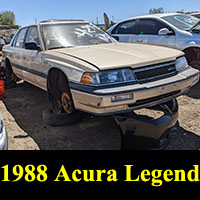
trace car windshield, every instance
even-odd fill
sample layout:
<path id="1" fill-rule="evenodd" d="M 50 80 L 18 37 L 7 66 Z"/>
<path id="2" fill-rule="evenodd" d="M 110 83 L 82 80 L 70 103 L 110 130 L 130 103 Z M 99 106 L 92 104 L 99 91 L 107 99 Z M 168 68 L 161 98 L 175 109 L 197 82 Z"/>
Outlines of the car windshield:
<path id="1" fill-rule="evenodd" d="M 90 23 L 59 23 L 57 24 L 49 24 L 41 25 L 41 33 L 47 50 L 65 47 L 70 47 L 87 45 L 104 44 L 109 43 L 113 43 L 118 42 L 106 33 L 94 25 Z"/>
<path id="2" fill-rule="evenodd" d="M 161 18 L 163 19 L 170 23 L 179 29 L 184 30 L 189 30 L 193 27 L 198 23 L 198 21 L 200 20 L 195 17 L 187 15 L 174 15 L 170 16 L 166 16 Z"/>

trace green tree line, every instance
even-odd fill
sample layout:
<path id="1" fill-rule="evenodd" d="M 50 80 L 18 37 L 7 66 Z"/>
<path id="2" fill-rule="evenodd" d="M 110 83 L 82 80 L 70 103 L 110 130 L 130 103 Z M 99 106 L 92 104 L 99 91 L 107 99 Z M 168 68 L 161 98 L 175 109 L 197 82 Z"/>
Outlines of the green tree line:
<path id="1" fill-rule="evenodd" d="M 15 14 L 11 11 L 4 11 L 0 12 L 0 25 L 2 25 L 15 26 L 16 24 Z"/>

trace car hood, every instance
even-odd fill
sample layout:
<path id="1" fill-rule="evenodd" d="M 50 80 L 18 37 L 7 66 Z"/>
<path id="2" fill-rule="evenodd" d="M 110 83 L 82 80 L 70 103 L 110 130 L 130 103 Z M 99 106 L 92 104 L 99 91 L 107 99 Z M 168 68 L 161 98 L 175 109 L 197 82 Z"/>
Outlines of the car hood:
<path id="1" fill-rule="evenodd" d="M 70 48 L 66 48 L 53 50 L 50 50 L 58 55 L 63 58 L 66 56 L 67 58 L 72 57 L 90 64 L 94 67 L 94 66 L 100 70 L 104 70 L 116 68 L 129 67 L 135 68 L 137 67 L 155 64 L 174 60 L 178 57 L 183 55 L 183 52 L 168 48 L 150 45 L 133 44 L 121 43 L 117 43 L 115 44 L 105 44 L 99 45 L 83 46 Z"/>

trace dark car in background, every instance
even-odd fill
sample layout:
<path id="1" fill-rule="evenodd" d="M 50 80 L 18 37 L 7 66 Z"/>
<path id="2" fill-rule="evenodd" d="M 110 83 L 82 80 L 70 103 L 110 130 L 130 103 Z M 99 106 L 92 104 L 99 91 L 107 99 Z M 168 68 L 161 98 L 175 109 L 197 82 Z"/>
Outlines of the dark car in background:
<path id="1" fill-rule="evenodd" d="M 17 31 L 18 30 L 12 27 L 1 25 L 0 26 L 0 51 L 2 51 L 3 46 L 10 43 L 10 42 Z"/>
<path id="2" fill-rule="evenodd" d="M 200 19 L 200 12 L 196 12 L 198 13 L 194 13 L 190 14 L 190 15 L 199 19 Z"/>

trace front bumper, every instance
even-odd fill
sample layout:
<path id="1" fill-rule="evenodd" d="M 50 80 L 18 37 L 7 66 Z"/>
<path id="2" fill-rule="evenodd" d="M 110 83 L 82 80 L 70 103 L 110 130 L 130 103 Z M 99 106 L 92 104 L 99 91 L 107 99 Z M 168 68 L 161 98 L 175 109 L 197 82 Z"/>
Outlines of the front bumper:
<path id="1" fill-rule="evenodd" d="M 178 103 L 175 99 L 173 100 L 155 107 L 150 110 L 159 110 L 163 112 L 162 116 L 156 119 L 145 115 L 139 115 L 133 112 L 126 114 L 115 115 L 113 116 L 115 120 L 118 125 L 121 132 L 121 150 L 131 150 L 158 149 L 162 149 L 168 144 L 168 140 L 170 132 L 169 130 L 177 123 L 178 119 Z"/>
<path id="2" fill-rule="evenodd" d="M 107 115 L 127 112 L 138 109 L 147 107 L 151 107 L 157 105 L 167 102 L 179 96 L 187 91 L 199 81 L 199 71 L 192 68 L 190 68 L 174 76 L 159 80 L 151 82 L 141 84 L 137 83 L 132 85 L 121 86 L 109 88 L 97 89 L 91 92 L 83 91 L 76 88 L 71 88 L 71 91 L 74 103 L 76 109 L 91 113 L 97 115 Z M 133 99 L 129 100 L 120 101 L 112 102 L 112 97 L 116 95 L 120 95 L 129 94 L 133 95 Z"/>

